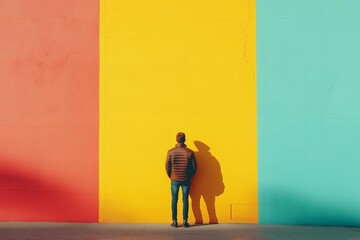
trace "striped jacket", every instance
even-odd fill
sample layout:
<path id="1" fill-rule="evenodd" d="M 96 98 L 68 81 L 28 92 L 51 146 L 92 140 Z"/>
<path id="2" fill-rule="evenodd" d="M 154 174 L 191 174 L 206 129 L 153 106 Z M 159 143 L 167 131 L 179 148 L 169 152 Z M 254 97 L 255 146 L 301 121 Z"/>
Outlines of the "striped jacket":
<path id="1" fill-rule="evenodd" d="M 171 180 L 182 181 L 189 181 L 194 175 L 196 171 L 197 167 L 195 156 L 193 151 L 187 148 L 185 144 L 179 143 L 173 148 L 168 151 L 165 166 L 166 171 L 168 176 Z"/>

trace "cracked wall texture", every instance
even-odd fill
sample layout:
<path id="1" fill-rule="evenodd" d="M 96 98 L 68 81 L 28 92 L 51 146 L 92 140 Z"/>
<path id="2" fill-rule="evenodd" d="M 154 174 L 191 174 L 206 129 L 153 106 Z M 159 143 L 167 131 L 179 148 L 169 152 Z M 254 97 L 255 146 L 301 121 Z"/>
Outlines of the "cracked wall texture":
<path id="1" fill-rule="evenodd" d="M 242 0 L 236 1 L 203 0 L 199 1 L 163 1 L 145 0 L 127 1 L 103 0 L 101 7 L 100 126 L 100 222 L 167 222 L 171 221 L 170 199 L 170 181 L 167 177 L 164 167 L 167 150 L 175 145 L 175 134 L 180 131 L 187 133 L 187 145 L 197 152 L 200 164 L 198 173 L 193 182 L 192 201 L 196 203 L 195 210 L 200 208 L 202 212 L 190 210 L 190 222 L 194 221 L 195 215 L 205 223 L 214 219 L 214 209 L 219 222 L 257 222 L 256 114 L 255 77 L 255 1 Z M 181 221 L 181 201 L 180 197 L 179 208 L 179 220 Z M 197 145 L 193 142 L 198 140 L 203 144 Z M 208 199 L 209 207 L 206 206 L 204 199 Z M 222 184 L 226 185 L 224 191 L 218 190 L 222 188 Z M 198 202 L 198 196 L 204 197 Z"/>
<path id="2" fill-rule="evenodd" d="M 358 172 L 360 166 L 358 146 L 360 133 L 360 98 L 359 91 L 360 87 L 358 63 L 360 59 L 359 33 L 356 29 L 360 22 L 359 10 L 360 2 L 355 0 L 343 1 L 275 1 L 257 0 L 257 91 L 258 147 L 259 223 L 282 224 L 347 225 L 360 225 L 360 209 L 358 205 L 360 194 L 356 189 L 360 178 Z"/>

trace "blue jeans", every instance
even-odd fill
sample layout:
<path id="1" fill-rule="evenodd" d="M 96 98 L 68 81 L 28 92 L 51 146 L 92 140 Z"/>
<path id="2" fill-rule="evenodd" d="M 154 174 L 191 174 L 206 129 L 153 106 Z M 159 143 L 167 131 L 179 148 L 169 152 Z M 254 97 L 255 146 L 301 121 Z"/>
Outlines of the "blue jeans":
<path id="1" fill-rule="evenodd" d="M 183 209 L 183 221 L 188 220 L 188 216 L 189 204 L 188 199 L 190 187 L 190 181 L 186 181 L 182 182 L 183 181 L 178 181 L 172 180 L 171 183 L 172 204 L 172 219 L 173 221 L 177 221 L 177 206 L 179 189 L 181 186 L 182 191 Z"/>

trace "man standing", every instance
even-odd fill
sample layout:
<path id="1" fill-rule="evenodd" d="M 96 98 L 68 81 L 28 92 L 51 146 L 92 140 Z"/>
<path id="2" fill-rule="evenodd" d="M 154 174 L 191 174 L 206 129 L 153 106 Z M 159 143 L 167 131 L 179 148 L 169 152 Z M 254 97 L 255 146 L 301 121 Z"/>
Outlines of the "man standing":
<path id="1" fill-rule="evenodd" d="M 177 216 L 177 207 L 179 188 L 181 187 L 182 191 L 183 201 L 183 213 L 184 227 L 189 227 L 188 218 L 188 214 L 189 206 L 188 199 L 190 187 L 191 179 L 194 175 L 196 171 L 197 167 L 195 156 L 193 151 L 188 148 L 185 144 L 186 139 L 184 133 L 180 132 L 176 135 L 177 145 L 173 148 L 168 151 L 166 160 L 165 167 L 167 174 L 171 180 L 172 208 L 172 227 L 178 227 Z"/>

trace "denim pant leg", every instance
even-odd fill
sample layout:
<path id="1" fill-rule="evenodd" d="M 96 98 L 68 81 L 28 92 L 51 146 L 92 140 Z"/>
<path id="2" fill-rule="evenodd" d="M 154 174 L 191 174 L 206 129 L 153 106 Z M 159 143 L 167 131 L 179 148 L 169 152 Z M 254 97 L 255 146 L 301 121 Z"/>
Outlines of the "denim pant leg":
<path id="1" fill-rule="evenodd" d="M 172 219 L 173 221 L 177 221 L 177 209 L 178 195 L 181 182 L 177 181 L 171 181 L 171 186 L 172 202 L 171 206 L 172 210 Z"/>
<path id="2" fill-rule="evenodd" d="M 188 197 L 189 199 L 190 182 L 188 181 L 184 182 L 183 181 L 181 186 L 182 188 L 183 208 L 183 220 L 186 221 L 188 220 L 189 204 Z"/>

